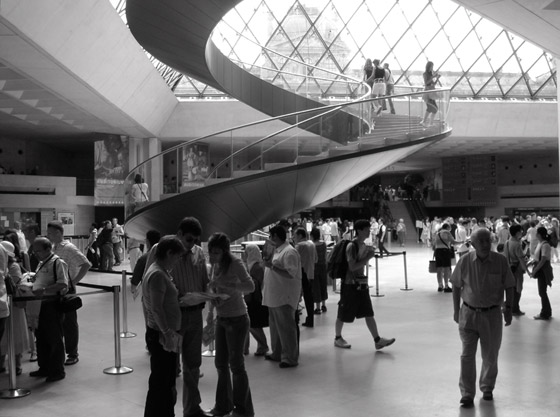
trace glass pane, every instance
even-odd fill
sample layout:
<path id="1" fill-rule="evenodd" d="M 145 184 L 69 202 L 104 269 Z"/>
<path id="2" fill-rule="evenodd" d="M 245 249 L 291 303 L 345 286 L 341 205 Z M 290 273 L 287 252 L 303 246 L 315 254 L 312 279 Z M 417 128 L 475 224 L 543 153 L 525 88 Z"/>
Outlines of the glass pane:
<path id="1" fill-rule="evenodd" d="M 502 65 L 496 72 L 496 76 L 499 80 L 500 84 L 506 93 L 518 82 L 521 76 L 521 71 L 518 63 L 516 58 L 513 55 L 509 60 Z M 526 96 L 528 93 L 526 87 L 524 87 Z"/>
<path id="2" fill-rule="evenodd" d="M 455 49 L 458 46 L 472 28 L 468 15 L 464 8 L 462 8 L 455 13 L 454 13 L 444 26 L 445 33 L 448 35 L 450 42 Z"/>
<path id="3" fill-rule="evenodd" d="M 537 93 L 536 94 L 536 98 L 548 98 L 552 97 L 556 94 L 557 90 L 556 81 L 555 77 L 550 77 L 548 81 L 547 81 L 543 84 L 541 84 L 541 90 Z"/>
<path id="4" fill-rule="evenodd" d="M 504 31 L 504 30 L 492 22 L 482 19 L 476 26 L 475 30 L 479 36 L 480 41 L 483 49 L 487 49 L 489 46 L 500 33 Z"/>
<path id="5" fill-rule="evenodd" d="M 503 93 L 500 86 L 495 77 L 491 77 L 491 79 L 487 80 L 481 79 L 481 81 L 486 81 L 486 85 L 480 86 L 477 90 L 477 95 L 485 97 L 499 97 L 499 98 L 503 97 Z"/>
<path id="6" fill-rule="evenodd" d="M 539 89 L 543 83 L 547 82 L 550 77 L 550 71 L 546 56 L 543 54 L 531 68 L 527 72 L 527 78 L 528 78 L 531 90 L 533 93 Z"/>

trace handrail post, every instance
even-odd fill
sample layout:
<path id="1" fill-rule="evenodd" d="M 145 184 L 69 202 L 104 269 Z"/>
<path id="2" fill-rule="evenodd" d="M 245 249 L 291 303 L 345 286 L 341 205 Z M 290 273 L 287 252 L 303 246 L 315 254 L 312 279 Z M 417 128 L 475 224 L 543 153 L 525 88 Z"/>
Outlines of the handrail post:
<path id="1" fill-rule="evenodd" d="M 412 291 L 413 289 L 408 287 L 407 269 L 406 252 L 407 251 L 404 251 L 402 252 L 403 256 L 404 269 L 405 283 L 405 288 L 401 288 L 402 291 Z"/>
<path id="2" fill-rule="evenodd" d="M 371 297 L 381 297 L 385 296 L 383 294 L 379 294 L 379 269 L 378 264 L 379 256 L 377 255 L 375 255 L 375 260 L 376 278 L 376 293 L 371 295 Z"/>
<path id="3" fill-rule="evenodd" d="M 103 371 L 105 374 L 116 375 L 125 374 L 133 372 L 132 368 L 121 366 L 120 332 L 120 311 L 119 298 L 120 286 L 113 286 L 113 296 L 114 318 L 114 338 L 115 360 L 115 366 L 104 369 Z"/>
<path id="4" fill-rule="evenodd" d="M 121 338 L 132 338 L 136 336 L 136 334 L 128 331 L 127 320 L 127 293 L 126 288 L 127 290 L 126 270 L 122 270 L 122 282 L 121 286 L 122 296 L 122 303 L 123 309 L 122 313 L 123 327 L 123 332 L 119 334 Z"/>
<path id="5" fill-rule="evenodd" d="M 29 395 L 31 391 L 26 389 L 20 389 L 16 388 L 16 373 L 15 354 L 13 328 L 13 304 L 12 296 L 8 294 L 8 310 L 11 312 L 7 319 L 7 334 L 8 356 L 9 387 L 9 389 L 0 391 L 0 398 L 5 399 L 21 398 Z"/>

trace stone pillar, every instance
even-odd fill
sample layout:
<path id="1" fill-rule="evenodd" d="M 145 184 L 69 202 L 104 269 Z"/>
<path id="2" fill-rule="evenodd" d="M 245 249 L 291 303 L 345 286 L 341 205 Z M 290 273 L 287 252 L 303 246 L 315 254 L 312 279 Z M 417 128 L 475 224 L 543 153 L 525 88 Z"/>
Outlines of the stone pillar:
<path id="1" fill-rule="evenodd" d="M 150 188 L 150 201 L 159 201 L 163 192 L 163 159 L 158 157 L 150 160 L 147 167 L 145 180 L 148 184 Z M 146 159 L 154 157 L 162 152 L 161 140 L 157 138 L 147 138 L 147 146 L 148 154 Z"/>

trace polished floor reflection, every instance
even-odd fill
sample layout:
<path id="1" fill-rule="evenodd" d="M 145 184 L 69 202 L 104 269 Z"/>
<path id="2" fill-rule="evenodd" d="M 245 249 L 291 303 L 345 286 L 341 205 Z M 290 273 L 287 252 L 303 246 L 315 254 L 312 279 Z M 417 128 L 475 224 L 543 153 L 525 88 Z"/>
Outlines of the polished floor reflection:
<path id="1" fill-rule="evenodd" d="M 277 364 L 253 356 L 254 342 L 246 361 L 257 417 L 412 416 L 458 416 L 557 417 L 560 406 L 559 319 L 543 322 L 531 319 L 540 308 L 536 282 L 527 278 L 521 304 L 527 315 L 516 319 L 504 332 L 498 380 L 493 402 L 483 401 L 479 394 L 472 409 L 460 409 L 458 384 L 460 344 L 457 328 L 452 319 L 452 295 L 436 292 L 435 276 L 427 272 L 431 251 L 411 243 L 407 249 L 408 283 L 412 291 L 400 291 L 404 286 L 403 256 L 379 260 L 379 298 L 372 298 L 381 336 L 397 338 L 395 345 L 377 352 L 363 320 L 344 327 L 343 336 L 353 346 L 349 351 L 333 347 L 337 294 L 330 292 L 327 313 L 315 317 L 315 328 L 301 328 L 301 352 L 299 368 L 279 369 Z M 98 417 L 142 416 L 149 371 L 143 337 L 143 322 L 140 301 L 128 298 L 128 328 L 139 336 L 121 340 L 122 365 L 135 369 L 131 374 L 115 376 L 103 374 L 103 369 L 115 365 L 113 337 L 113 302 L 110 293 L 84 296 L 84 308 L 78 312 L 81 328 L 80 363 L 67 368 L 67 378 L 61 381 L 49 384 L 28 376 L 36 367 L 25 355 L 23 375 L 17 379 L 17 387 L 31 389 L 31 394 L 24 398 L 0 401 L 0 417 Z M 217 378 L 212 358 L 204 358 L 202 368 L 204 375 L 200 382 L 204 408 L 212 408 Z M 87 282 L 112 286 L 120 283 L 120 275 L 105 276 L 91 272 L 86 278 Z M 554 284 L 550 291 L 553 313 L 560 302 L 560 292 Z M 8 377 L 4 373 L 0 377 L 0 389 L 8 389 Z M 371 283 L 375 285 L 375 267 L 370 270 Z M 560 281 L 560 268 L 554 265 L 555 273 Z M 182 415 L 180 402 L 176 407 L 176 415 Z M 181 390 L 181 378 L 176 381 Z M 91 291 L 82 287 L 81 292 Z"/>

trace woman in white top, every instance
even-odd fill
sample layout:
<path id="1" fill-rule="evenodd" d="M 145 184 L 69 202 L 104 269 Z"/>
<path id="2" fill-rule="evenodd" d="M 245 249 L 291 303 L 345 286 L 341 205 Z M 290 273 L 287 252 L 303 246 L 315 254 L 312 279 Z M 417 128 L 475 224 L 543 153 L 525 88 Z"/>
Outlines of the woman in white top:
<path id="1" fill-rule="evenodd" d="M 451 254 L 452 245 L 464 243 L 461 241 L 456 241 L 453 237 L 450 231 L 450 225 L 447 223 L 443 223 L 440 230 L 435 235 L 432 240 L 432 245 L 433 245 L 437 271 L 438 292 L 452 292 L 452 290 L 449 286 L 448 283 L 451 276 L 451 260 L 454 255 Z"/>
<path id="2" fill-rule="evenodd" d="M 255 286 L 252 279 L 242 261 L 231 254 L 229 237 L 222 233 L 214 233 L 208 240 L 209 259 L 212 266 L 212 278 L 209 286 L 211 290 L 217 294 L 228 295 L 227 299 L 220 298 L 213 301 L 217 314 L 215 329 L 215 364 L 218 375 L 215 404 L 210 414 L 217 415 L 225 415 L 231 412 L 235 415 L 251 417 L 255 415 L 253 405 L 248 376 L 245 368 L 243 352 L 250 325 L 243 294 L 254 292 Z M 209 321 L 211 321 L 212 308 L 209 313 Z"/>
<path id="3" fill-rule="evenodd" d="M 142 177 L 140 174 L 136 174 L 134 179 L 134 183 L 132 187 L 131 194 L 133 204 L 136 208 L 139 204 L 144 203 L 149 201 L 148 192 L 148 185 L 144 182 Z"/>

